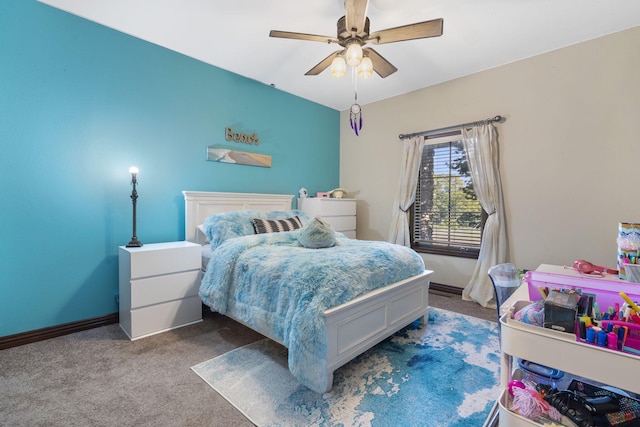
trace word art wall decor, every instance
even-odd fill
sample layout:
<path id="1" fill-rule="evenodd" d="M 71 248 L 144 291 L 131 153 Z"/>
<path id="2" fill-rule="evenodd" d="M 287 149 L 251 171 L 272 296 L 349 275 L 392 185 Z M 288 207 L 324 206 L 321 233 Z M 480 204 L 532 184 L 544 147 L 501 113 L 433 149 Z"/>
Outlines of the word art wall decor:
<path id="1" fill-rule="evenodd" d="M 235 132 L 229 126 L 225 130 L 225 136 L 226 140 L 231 141 L 253 145 L 259 145 L 259 139 L 256 133 L 249 135 L 245 133 Z"/>

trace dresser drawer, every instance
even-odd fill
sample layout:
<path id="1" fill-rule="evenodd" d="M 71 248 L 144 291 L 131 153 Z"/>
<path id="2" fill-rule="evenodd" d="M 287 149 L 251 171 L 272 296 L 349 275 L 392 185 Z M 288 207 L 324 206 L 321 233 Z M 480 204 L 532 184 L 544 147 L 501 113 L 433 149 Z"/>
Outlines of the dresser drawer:
<path id="1" fill-rule="evenodd" d="M 340 232 L 354 230 L 356 229 L 356 216 L 321 216 L 321 218 L 332 226 L 335 230 Z"/>
<path id="2" fill-rule="evenodd" d="M 197 296 L 201 277 L 201 271 L 199 270 L 185 272 L 161 276 L 150 277 L 131 281 L 131 308 L 134 309 L 140 307 L 151 305 L 192 296 Z"/>
<path id="3" fill-rule="evenodd" d="M 327 216 L 356 215 L 356 199 L 342 199 L 320 198 L 306 198 L 304 199 L 299 199 L 299 208 L 310 216 L 319 216 L 323 217 Z"/>
<path id="4" fill-rule="evenodd" d="M 356 239 L 356 231 L 354 230 L 350 230 L 352 231 L 341 231 L 347 238 Z"/>
<path id="5" fill-rule="evenodd" d="M 198 322 L 202 320 L 202 303 L 199 297 L 193 296 L 181 300 L 171 301 L 164 303 L 131 310 L 130 315 L 131 319 L 130 326 L 130 338 L 134 339 L 164 331 L 192 323 Z"/>
<path id="6" fill-rule="evenodd" d="M 130 279 L 136 279 L 151 276 L 155 276 L 170 273 L 199 269 L 201 262 L 201 246 L 188 242 L 183 242 L 173 243 L 169 244 L 152 244 L 146 245 L 140 248 L 128 248 L 129 256 L 129 261 L 128 266 Z"/>

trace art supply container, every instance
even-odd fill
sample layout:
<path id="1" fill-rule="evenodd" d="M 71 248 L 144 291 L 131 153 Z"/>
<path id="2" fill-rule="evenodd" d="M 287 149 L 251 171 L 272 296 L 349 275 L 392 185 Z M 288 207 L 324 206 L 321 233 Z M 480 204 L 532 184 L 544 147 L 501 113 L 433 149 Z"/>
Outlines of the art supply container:
<path id="1" fill-rule="evenodd" d="M 618 228 L 618 236 L 617 240 L 618 246 L 617 261 L 619 274 L 618 274 L 620 279 L 627 279 L 626 274 L 626 264 L 639 264 L 640 238 L 640 223 L 636 223 L 620 222 Z"/>
<path id="2" fill-rule="evenodd" d="M 598 304 L 601 311 L 605 311 L 610 307 L 615 307 L 616 303 L 621 305 L 625 302 L 619 293 L 624 292 L 631 300 L 640 302 L 640 284 L 622 280 L 615 280 L 583 275 L 578 276 L 572 275 L 566 275 L 536 271 L 527 271 L 524 279 L 528 286 L 530 300 L 535 301 L 543 299 L 538 288 L 559 289 L 580 289 L 582 294 L 595 294 L 595 300 Z"/>

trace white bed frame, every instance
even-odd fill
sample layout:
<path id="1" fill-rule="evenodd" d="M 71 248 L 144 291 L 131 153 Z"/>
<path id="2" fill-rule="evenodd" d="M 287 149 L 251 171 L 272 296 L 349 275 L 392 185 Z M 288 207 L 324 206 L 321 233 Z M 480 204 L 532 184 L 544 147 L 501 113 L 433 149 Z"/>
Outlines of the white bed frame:
<path id="1" fill-rule="evenodd" d="M 373 346 L 419 318 L 426 326 L 428 318 L 428 292 L 432 271 L 426 270 L 421 274 L 392 284 L 365 294 L 349 302 L 325 311 L 326 328 L 328 345 L 326 359 L 330 374 L 326 383 L 326 391 L 331 390 L 333 381 L 333 371 Z M 185 235 L 187 241 L 203 244 L 203 238 L 197 228 L 209 216 L 216 213 L 249 209 L 263 210 L 291 210 L 293 195 L 183 191 L 185 202 Z M 257 331 L 264 335 L 281 343 L 263 331 Z"/>

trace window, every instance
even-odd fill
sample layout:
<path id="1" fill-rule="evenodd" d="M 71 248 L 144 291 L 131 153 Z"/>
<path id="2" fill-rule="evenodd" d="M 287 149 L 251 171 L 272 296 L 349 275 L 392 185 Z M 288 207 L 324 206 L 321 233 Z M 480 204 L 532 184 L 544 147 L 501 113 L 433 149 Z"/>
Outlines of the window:
<path id="1" fill-rule="evenodd" d="M 483 227 L 486 220 L 486 215 L 477 199 L 469 172 L 468 164 L 462 140 L 424 145 L 413 212 L 413 249 L 423 252 L 474 258 L 478 257 Z"/>

